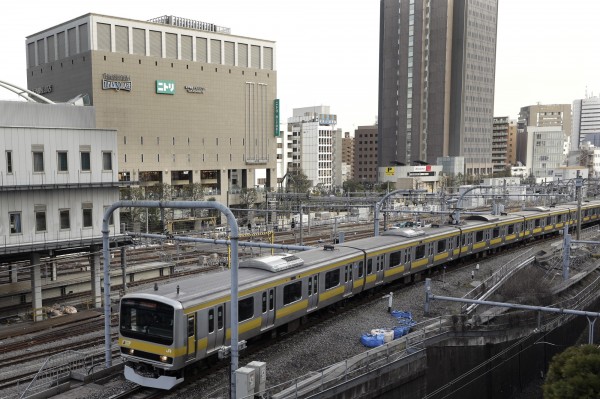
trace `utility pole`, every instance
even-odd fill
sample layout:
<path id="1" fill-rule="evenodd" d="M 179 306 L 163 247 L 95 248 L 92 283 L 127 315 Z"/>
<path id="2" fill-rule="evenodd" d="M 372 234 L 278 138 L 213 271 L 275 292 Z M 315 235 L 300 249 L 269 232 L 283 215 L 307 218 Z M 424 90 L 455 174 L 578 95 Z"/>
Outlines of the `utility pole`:
<path id="1" fill-rule="evenodd" d="M 575 183 L 577 199 L 577 217 L 576 236 L 576 240 L 580 240 L 581 223 L 582 219 L 581 211 L 582 195 L 582 190 L 583 180 L 580 175 L 580 171 L 578 169 Z"/>

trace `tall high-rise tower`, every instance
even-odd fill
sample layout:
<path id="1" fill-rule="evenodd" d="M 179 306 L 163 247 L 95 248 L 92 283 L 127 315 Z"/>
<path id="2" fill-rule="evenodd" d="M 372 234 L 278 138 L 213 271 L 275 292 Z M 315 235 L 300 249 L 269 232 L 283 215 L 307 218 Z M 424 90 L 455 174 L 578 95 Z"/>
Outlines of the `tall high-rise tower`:
<path id="1" fill-rule="evenodd" d="M 378 157 L 379 167 L 398 162 L 409 164 L 414 161 L 434 162 L 440 156 L 465 156 L 466 174 L 491 174 L 492 133 L 498 0 L 381 0 L 379 91 L 379 138 Z"/>

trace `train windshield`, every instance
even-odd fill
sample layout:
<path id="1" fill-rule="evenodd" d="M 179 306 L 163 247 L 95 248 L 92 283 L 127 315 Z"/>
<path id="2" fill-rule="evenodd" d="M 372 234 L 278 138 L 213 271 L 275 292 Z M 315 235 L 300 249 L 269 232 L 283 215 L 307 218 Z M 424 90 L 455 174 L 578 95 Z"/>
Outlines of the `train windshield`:
<path id="1" fill-rule="evenodd" d="M 173 341 L 173 327 L 174 311 L 173 307 L 159 302 L 143 299 L 128 299 L 122 299 L 120 314 L 120 333 L 125 337 L 133 338 L 165 345 L 170 345 Z"/>

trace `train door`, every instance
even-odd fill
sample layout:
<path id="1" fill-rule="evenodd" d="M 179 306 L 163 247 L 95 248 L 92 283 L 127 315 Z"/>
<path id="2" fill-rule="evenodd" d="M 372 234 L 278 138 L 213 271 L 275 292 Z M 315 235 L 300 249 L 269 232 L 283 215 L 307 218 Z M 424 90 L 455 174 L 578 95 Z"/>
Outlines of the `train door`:
<path id="1" fill-rule="evenodd" d="M 308 277 L 308 311 L 318 308 L 319 294 L 319 276 L 320 275 L 316 274 Z"/>
<path id="2" fill-rule="evenodd" d="M 225 316 L 225 308 L 223 304 L 221 304 L 212 308 L 208 310 L 208 333 L 207 352 L 219 348 L 225 344 L 225 322 L 224 324 Z"/>
<path id="3" fill-rule="evenodd" d="M 377 273 L 376 284 L 378 284 L 383 283 L 384 279 L 384 255 L 380 255 L 375 258 L 376 268 L 376 275 Z"/>
<path id="4" fill-rule="evenodd" d="M 262 319 L 262 329 L 266 329 L 274 325 L 275 315 L 275 302 L 274 287 L 262 292 Z"/>
<path id="5" fill-rule="evenodd" d="M 353 284 L 353 264 L 349 264 L 344 266 L 344 281 L 345 287 L 344 296 L 348 296 L 352 294 Z"/>
<path id="6" fill-rule="evenodd" d="M 197 331 L 196 328 L 196 319 L 195 314 L 191 314 L 187 316 L 187 356 L 186 360 L 190 360 L 195 358 L 196 356 L 197 345 L 196 340 Z"/>
<path id="7" fill-rule="evenodd" d="M 412 248 L 407 248 L 403 250 L 403 263 L 405 266 L 405 272 L 408 272 L 411 268 L 411 262 Z"/>

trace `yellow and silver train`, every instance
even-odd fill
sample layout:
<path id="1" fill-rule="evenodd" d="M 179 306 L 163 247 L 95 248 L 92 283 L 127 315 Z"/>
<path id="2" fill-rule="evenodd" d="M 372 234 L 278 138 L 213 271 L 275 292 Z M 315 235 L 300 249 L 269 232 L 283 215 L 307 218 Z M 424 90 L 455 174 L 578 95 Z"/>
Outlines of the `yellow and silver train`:
<path id="1" fill-rule="evenodd" d="M 433 226 L 421 229 L 400 229 L 387 231 L 381 236 L 352 241 L 346 244 L 327 246 L 294 254 L 280 254 L 241 261 L 239 267 L 239 339 L 246 340 L 264 334 L 287 328 L 308 314 L 375 287 L 399 279 L 409 281 L 430 268 L 457 259 L 490 252 L 539 237 L 556 234 L 566 226 L 576 224 L 577 207 L 574 203 L 549 208 L 537 207 L 499 216 L 485 215 L 472 215 L 460 225 Z M 183 372 L 186 366 L 217 354 L 222 347 L 230 345 L 230 272 L 226 270 L 175 282 L 160 284 L 156 287 L 128 294 L 121 299 L 118 342 L 125 365 L 125 375 L 127 379 L 144 386 L 168 389 L 183 381 Z M 590 224 L 600 218 L 600 200 L 582 204 L 582 224 Z"/>

